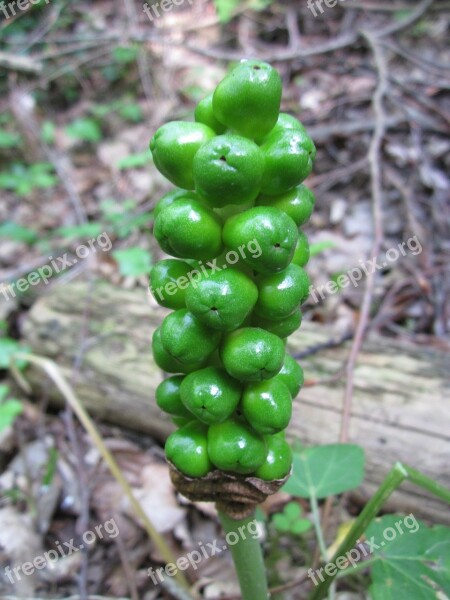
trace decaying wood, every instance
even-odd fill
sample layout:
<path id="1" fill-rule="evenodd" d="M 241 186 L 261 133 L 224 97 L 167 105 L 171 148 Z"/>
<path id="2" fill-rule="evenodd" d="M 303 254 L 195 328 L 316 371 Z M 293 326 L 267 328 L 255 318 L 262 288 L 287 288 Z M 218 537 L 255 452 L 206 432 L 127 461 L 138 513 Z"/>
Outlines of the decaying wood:
<path id="1" fill-rule="evenodd" d="M 173 429 L 170 420 L 155 406 L 154 391 L 163 376 L 151 357 L 150 342 L 152 333 L 167 312 L 156 305 L 144 289 L 127 291 L 102 282 L 96 284 L 90 294 L 86 283 L 73 283 L 59 287 L 34 304 L 23 325 L 22 336 L 33 352 L 53 358 L 70 380 L 74 360 L 83 346 L 83 359 L 74 387 L 87 408 L 100 419 L 162 439 Z M 450 354 L 373 336 L 364 344 L 355 372 L 355 386 L 350 428 L 350 440 L 364 447 L 367 458 L 367 472 L 365 482 L 358 494 L 366 500 L 397 460 L 408 463 L 449 487 L 450 436 L 449 427 Z M 344 381 L 333 376 L 341 369 L 348 354 L 348 343 L 340 347 L 320 352 L 301 361 L 307 380 L 320 380 L 317 385 L 304 387 L 294 405 L 294 412 L 289 435 L 305 444 L 333 443 L 338 439 Z M 447 506 L 416 487 L 405 484 L 391 499 L 389 508 L 446 523 L 450 523 L 450 512 Z M 323 343 L 333 336 L 329 329 L 305 322 L 300 331 L 290 337 L 289 350 L 294 353 Z M 54 403 L 62 403 L 43 373 L 30 367 L 26 374 L 36 391 L 44 390 Z"/>

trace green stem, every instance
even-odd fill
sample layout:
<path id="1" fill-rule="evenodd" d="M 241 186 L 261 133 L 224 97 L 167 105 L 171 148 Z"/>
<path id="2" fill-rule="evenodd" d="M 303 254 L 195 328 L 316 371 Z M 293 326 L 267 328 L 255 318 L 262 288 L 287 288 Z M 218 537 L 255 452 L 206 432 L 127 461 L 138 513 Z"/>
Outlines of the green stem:
<path id="1" fill-rule="evenodd" d="M 266 600 L 270 598 L 261 546 L 259 540 L 253 535 L 249 535 L 248 524 L 256 519 L 254 514 L 247 518 L 238 520 L 234 520 L 222 512 L 219 512 L 219 518 L 225 533 L 226 540 L 230 548 L 238 578 L 240 587 L 242 600 Z M 231 539 L 230 533 L 234 534 Z"/>
<path id="2" fill-rule="evenodd" d="M 330 562 L 334 564 L 337 558 L 344 556 L 353 548 L 358 539 L 363 535 L 367 528 L 391 494 L 396 490 L 405 479 L 409 479 L 418 486 L 430 492 L 439 498 L 450 503 L 450 491 L 413 468 L 401 463 L 396 463 L 376 492 L 364 508 L 336 552 Z M 313 591 L 308 600 L 321 600 L 326 596 L 331 584 L 339 571 L 337 570 L 333 575 L 329 575 L 325 572 L 323 576 L 323 580 Z"/>
<path id="3" fill-rule="evenodd" d="M 318 503 L 315 495 L 310 495 L 310 503 L 312 512 L 313 522 L 315 529 L 321 555 L 323 561 L 326 562 L 328 561 L 328 555 L 326 547 L 322 529 Z"/>

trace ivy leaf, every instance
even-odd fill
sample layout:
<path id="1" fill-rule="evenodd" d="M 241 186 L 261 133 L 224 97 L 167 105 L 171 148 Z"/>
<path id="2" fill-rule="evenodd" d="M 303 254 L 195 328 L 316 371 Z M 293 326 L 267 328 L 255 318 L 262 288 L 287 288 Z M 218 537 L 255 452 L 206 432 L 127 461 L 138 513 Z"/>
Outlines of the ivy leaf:
<path id="1" fill-rule="evenodd" d="M 150 270 L 152 262 L 150 253 L 148 251 L 138 247 L 136 247 L 113 251 L 113 255 L 118 264 L 120 272 L 123 276 L 132 276 L 136 277 L 144 274 L 148 274 Z"/>
<path id="2" fill-rule="evenodd" d="M 376 560 L 371 565 L 372 584 L 370 590 L 372 600 L 432 600 L 443 599 L 450 596 L 450 528 L 440 525 L 429 528 L 419 521 L 411 514 L 405 517 L 399 517 L 395 515 L 387 515 L 372 522 L 366 532 L 366 537 L 375 543 L 371 558 Z"/>
<path id="3" fill-rule="evenodd" d="M 293 474 L 282 489 L 295 496 L 305 498 L 315 497 L 317 499 L 339 494 L 347 490 L 358 487 L 362 482 L 364 475 L 364 453 L 362 447 L 352 444 L 332 444 L 311 447 L 293 454 Z"/>

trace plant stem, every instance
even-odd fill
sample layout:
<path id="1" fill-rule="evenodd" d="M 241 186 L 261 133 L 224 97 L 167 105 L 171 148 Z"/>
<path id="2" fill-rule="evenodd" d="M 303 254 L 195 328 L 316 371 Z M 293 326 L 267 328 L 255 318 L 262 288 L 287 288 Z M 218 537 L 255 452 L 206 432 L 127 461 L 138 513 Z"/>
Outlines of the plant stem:
<path id="1" fill-rule="evenodd" d="M 225 533 L 227 542 L 230 533 L 235 533 L 233 537 L 238 541 L 232 545 L 229 540 L 230 548 L 238 578 L 240 587 L 242 600 L 266 600 L 270 598 L 267 581 L 261 546 L 259 540 L 253 536 L 249 536 L 248 524 L 256 519 L 254 514 L 244 519 L 234 520 L 222 512 L 219 512 L 219 518 Z"/>
<path id="2" fill-rule="evenodd" d="M 357 541 L 364 533 L 371 522 L 376 516 L 383 505 L 390 496 L 400 485 L 405 479 L 409 479 L 417 485 L 430 492 L 441 499 L 450 503 L 450 491 L 413 468 L 398 462 L 393 467 L 380 486 L 358 517 L 350 530 L 331 560 L 334 564 L 336 559 L 343 556 L 352 549 Z M 309 600 L 322 600 L 327 594 L 328 590 L 339 570 L 336 570 L 335 574 L 330 576 L 325 572 L 323 581 L 315 588 L 309 598 Z"/>
<path id="3" fill-rule="evenodd" d="M 175 563 L 176 559 L 163 538 L 157 531 L 140 504 L 116 461 L 104 442 L 88 413 L 55 363 L 49 359 L 31 354 L 17 353 L 12 358 L 13 360 L 22 359 L 43 369 L 53 381 L 88 433 L 114 477 L 127 497 L 134 511 L 164 560 L 168 563 Z M 183 589 L 188 589 L 189 585 L 183 574 L 178 569 L 175 578 Z"/>
<path id="4" fill-rule="evenodd" d="M 328 555 L 324 539 L 321 523 L 318 503 L 315 495 L 310 495 L 310 503 L 312 512 L 313 522 L 315 529 L 320 551 L 321 556 L 323 561 L 326 562 L 328 561 Z"/>

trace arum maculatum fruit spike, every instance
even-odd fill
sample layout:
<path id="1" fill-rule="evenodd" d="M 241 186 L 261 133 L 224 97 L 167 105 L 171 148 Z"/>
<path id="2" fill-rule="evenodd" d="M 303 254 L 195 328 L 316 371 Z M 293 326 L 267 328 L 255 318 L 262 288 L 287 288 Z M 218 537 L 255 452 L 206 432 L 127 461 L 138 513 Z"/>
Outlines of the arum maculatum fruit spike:
<path id="1" fill-rule="evenodd" d="M 308 296 L 310 281 L 304 268 L 309 258 L 308 240 L 301 228 L 308 222 L 314 207 L 314 194 L 303 182 L 311 171 L 316 149 L 304 126 L 294 116 L 281 112 L 281 77 L 268 63 L 245 59 L 229 72 L 212 93 L 197 104 L 194 122 L 170 121 L 157 130 L 149 144 L 155 165 L 177 187 L 164 195 L 154 208 L 154 236 L 167 256 L 152 268 L 149 287 L 157 303 L 172 310 L 152 337 L 154 361 L 170 375 L 157 387 L 156 398 L 159 408 L 168 413 L 178 427 L 166 441 L 166 454 L 174 483 L 181 492 L 192 499 L 220 501 L 222 509 L 238 518 L 252 510 L 253 505 L 278 489 L 290 474 L 292 454 L 284 435 L 292 413 L 292 402 L 303 385 L 303 370 L 286 351 L 286 338 L 300 326 L 302 318 L 301 306 Z"/>

